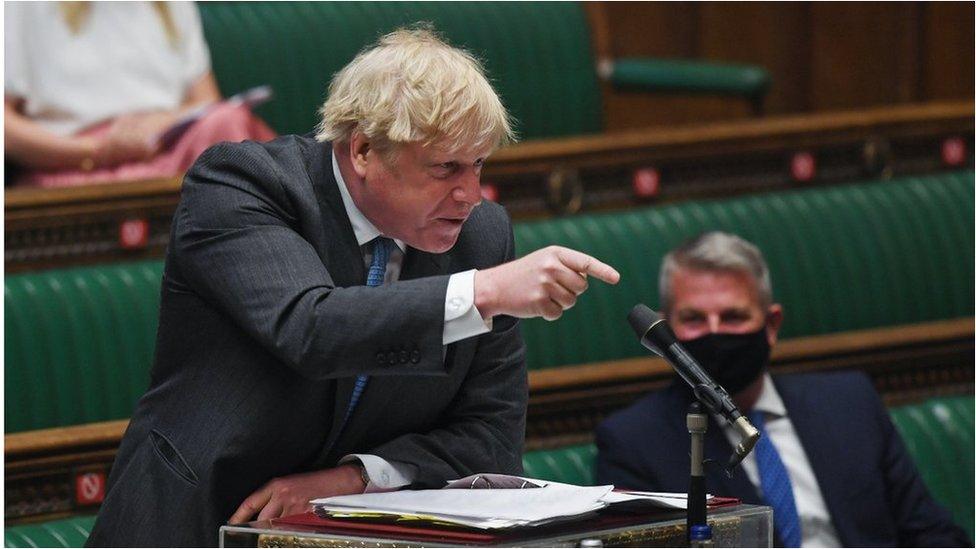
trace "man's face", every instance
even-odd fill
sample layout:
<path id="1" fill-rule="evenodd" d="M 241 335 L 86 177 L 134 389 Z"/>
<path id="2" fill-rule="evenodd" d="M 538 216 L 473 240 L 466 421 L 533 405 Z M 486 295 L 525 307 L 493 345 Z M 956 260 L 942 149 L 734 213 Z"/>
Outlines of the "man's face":
<path id="1" fill-rule="evenodd" d="M 454 246 L 464 223 L 475 206 L 481 203 L 480 178 L 482 166 L 491 149 L 462 148 L 454 153 L 436 145 L 426 146 L 416 143 L 399 146 L 391 162 L 375 149 L 354 151 L 353 162 L 358 175 L 364 180 L 354 196 L 362 212 L 384 235 L 402 240 L 411 247 L 431 253 L 442 253 Z"/>
<path id="2" fill-rule="evenodd" d="M 761 305 L 757 284 L 753 277 L 746 272 L 726 271 L 707 271 L 688 268 L 678 268 L 673 272 L 671 281 L 672 297 L 671 311 L 666 312 L 669 322 L 678 338 L 683 341 L 695 339 L 712 333 L 739 334 L 755 332 L 765 326 L 770 345 L 775 344 L 777 334 L 782 318 L 782 311 L 780 305 L 774 304 L 765 309 Z"/>

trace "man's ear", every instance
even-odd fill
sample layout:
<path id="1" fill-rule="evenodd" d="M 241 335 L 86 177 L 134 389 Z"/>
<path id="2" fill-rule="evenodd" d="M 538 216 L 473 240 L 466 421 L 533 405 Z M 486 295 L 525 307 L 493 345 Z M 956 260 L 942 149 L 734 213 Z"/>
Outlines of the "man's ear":
<path id="1" fill-rule="evenodd" d="M 766 325 L 767 337 L 770 347 L 774 346 L 777 341 L 779 329 L 780 329 L 783 319 L 783 310 L 781 304 L 775 303 L 770 305 L 766 314 Z"/>
<path id="2" fill-rule="evenodd" d="M 368 154 L 372 148 L 368 138 L 359 131 L 354 131 L 349 142 L 349 150 L 351 162 L 354 170 L 359 177 L 364 179 L 366 175 L 367 167 L 369 159 Z"/>

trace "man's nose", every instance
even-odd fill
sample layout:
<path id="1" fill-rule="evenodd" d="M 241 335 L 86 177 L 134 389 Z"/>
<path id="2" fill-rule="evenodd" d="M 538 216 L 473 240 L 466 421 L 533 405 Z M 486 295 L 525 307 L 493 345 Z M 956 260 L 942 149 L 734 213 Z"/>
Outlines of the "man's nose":
<path id="1" fill-rule="evenodd" d="M 452 190 L 452 196 L 454 200 L 476 206 L 480 203 L 482 199 L 480 183 L 480 174 L 472 170 L 468 170 L 460 177 L 459 184 Z"/>
<path id="2" fill-rule="evenodd" d="M 709 333 L 713 334 L 718 333 L 720 326 L 720 317 L 717 315 L 708 315 L 708 325 Z"/>

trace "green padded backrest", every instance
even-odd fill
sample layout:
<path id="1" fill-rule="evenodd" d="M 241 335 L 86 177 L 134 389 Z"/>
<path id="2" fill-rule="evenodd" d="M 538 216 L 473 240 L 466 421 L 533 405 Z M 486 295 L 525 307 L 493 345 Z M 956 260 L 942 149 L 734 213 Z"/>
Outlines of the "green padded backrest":
<path id="1" fill-rule="evenodd" d="M 271 84 L 275 93 L 274 100 L 257 110 L 279 133 L 308 133 L 318 121 L 317 113 L 333 74 L 350 61 L 360 49 L 398 27 L 421 21 L 431 22 L 451 43 L 466 48 L 483 61 L 488 74 L 516 122 L 518 133 L 526 139 L 598 132 L 602 126 L 601 100 L 590 44 L 588 24 L 580 2 L 207 2 L 199 4 L 206 38 L 210 46 L 213 68 L 222 91 L 226 96 L 256 85 Z"/>
<path id="2" fill-rule="evenodd" d="M 974 535 L 974 451 L 974 414 L 976 410 L 973 396 L 956 397 L 931 399 L 922 403 L 897 407 L 890 410 L 893 421 L 905 442 L 933 496 L 950 510 L 956 523 L 966 529 L 971 540 Z"/>
<path id="3" fill-rule="evenodd" d="M 676 205 L 515 225 L 520 253 L 559 243 L 594 254 L 619 268 L 624 278 L 616 288 L 595 281 L 581 300 L 556 323 L 535 319 L 523 323 L 530 369 L 645 355 L 623 318 L 637 301 L 657 306 L 656 270 L 664 251 L 706 228 L 730 229 L 757 243 L 765 251 L 772 272 L 774 293 L 786 309 L 785 337 L 806 335 L 973 315 L 973 172 L 964 172 L 911 179 Z M 11 432 L 126 418 L 147 386 L 156 326 L 162 261 L 153 261 L 11 275 L 5 278 L 5 430 Z"/>
<path id="4" fill-rule="evenodd" d="M 596 449 L 594 443 L 560 448 L 549 450 L 542 450 L 527 452 L 523 455 L 524 476 L 532 478 L 579 485 L 594 485 L 594 468 Z"/>
<path id="5" fill-rule="evenodd" d="M 80 516 L 40 523 L 5 527 L 5 541 L 4 546 L 10 548 L 47 547 L 83 547 L 91 531 L 96 517 L 92 516 Z"/>
<path id="6" fill-rule="evenodd" d="M 556 323 L 534 318 L 523 323 L 530 369 L 534 369 L 646 355 L 624 319 L 634 304 L 642 302 L 654 308 L 659 305 L 657 279 L 660 261 L 667 251 L 700 232 L 717 229 L 736 233 L 760 246 L 770 266 L 774 296 L 785 308 L 782 336 L 787 338 L 967 316 L 973 315 L 974 288 L 974 175 L 971 170 L 920 177 L 680 204 L 516 224 L 515 231 L 519 256 L 554 243 L 587 252 L 618 268 L 623 277 L 616 288 L 593 280 L 587 293 Z"/>
<path id="7" fill-rule="evenodd" d="M 5 431 L 11 432 L 77 424 L 129 417 L 136 401 L 147 388 L 157 323 L 162 260 L 11 275 L 5 277 Z"/>

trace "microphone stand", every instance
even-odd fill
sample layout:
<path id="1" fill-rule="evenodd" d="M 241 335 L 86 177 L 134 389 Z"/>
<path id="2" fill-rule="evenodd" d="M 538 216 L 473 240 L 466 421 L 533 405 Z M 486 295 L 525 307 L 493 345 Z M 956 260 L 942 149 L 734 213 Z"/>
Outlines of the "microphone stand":
<path id="1" fill-rule="evenodd" d="M 708 541 L 711 537 L 707 523 L 707 512 L 705 474 L 704 469 L 704 437 L 707 430 L 708 418 L 706 414 L 702 412 L 702 405 L 697 401 L 690 404 L 686 419 L 686 423 L 690 438 L 690 479 L 687 504 L 686 536 L 691 546 L 702 546 L 696 542 L 706 541 L 701 538 L 706 535 Z"/>

